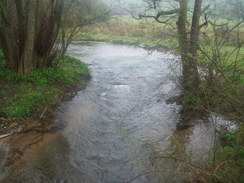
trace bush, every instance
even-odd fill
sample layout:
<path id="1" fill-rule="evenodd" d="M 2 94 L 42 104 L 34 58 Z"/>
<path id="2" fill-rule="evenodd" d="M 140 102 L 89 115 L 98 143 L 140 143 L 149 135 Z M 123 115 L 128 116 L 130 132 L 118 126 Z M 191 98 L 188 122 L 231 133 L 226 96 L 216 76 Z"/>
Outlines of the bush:
<path id="1" fill-rule="evenodd" d="M 242 126 L 241 128 L 232 132 L 228 132 L 220 135 L 220 140 L 221 144 L 214 149 L 215 153 L 214 152 L 215 156 L 214 156 L 211 161 L 211 165 L 214 169 L 214 174 L 216 175 L 212 178 L 212 182 L 217 183 L 222 182 L 231 183 L 235 183 L 244 182 L 243 168 L 244 166 L 244 144 L 243 140 L 244 134 L 244 130 Z M 215 177 L 220 177 L 218 178 Z"/>

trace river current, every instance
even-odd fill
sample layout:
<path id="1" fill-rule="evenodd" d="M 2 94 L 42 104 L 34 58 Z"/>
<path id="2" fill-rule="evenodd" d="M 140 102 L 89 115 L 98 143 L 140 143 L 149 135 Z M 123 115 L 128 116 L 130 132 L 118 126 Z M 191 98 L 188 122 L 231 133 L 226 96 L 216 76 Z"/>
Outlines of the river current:
<path id="1" fill-rule="evenodd" d="M 148 50 L 134 46 L 94 42 L 75 42 L 68 48 L 68 54 L 77 58 L 88 64 L 91 70 L 92 78 L 85 89 L 81 91 L 70 101 L 66 102 L 60 106 L 55 117 L 61 127 L 42 142 L 35 144 L 35 148 L 26 154 L 17 164 L 1 172 L 2 183 L 121 183 L 125 183 L 130 180 L 134 183 L 146 183 L 179 182 L 186 175 L 178 172 L 184 172 L 187 168 L 171 158 L 176 157 L 183 158 L 192 162 L 201 162 L 207 156 L 213 140 L 213 130 L 210 124 L 200 121 L 196 121 L 193 127 L 184 130 L 176 131 L 176 125 L 179 121 L 179 114 L 180 106 L 173 104 L 166 104 L 166 100 L 173 96 L 180 95 L 180 90 L 179 86 L 180 74 L 179 57 L 169 52 L 161 52 L 154 50 Z"/>

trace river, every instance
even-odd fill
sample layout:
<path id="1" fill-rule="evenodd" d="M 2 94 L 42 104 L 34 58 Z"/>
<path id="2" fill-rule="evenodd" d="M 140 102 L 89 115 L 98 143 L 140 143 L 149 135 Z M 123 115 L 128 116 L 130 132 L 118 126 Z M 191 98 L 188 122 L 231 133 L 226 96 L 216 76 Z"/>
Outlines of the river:
<path id="1" fill-rule="evenodd" d="M 165 104 L 167 99 L 180 93 L 179 84 L 180 75 L 179 58 L 170 52 L 163 52 L 148 50 L 134 46 L 92 42 L 75 42 L 69 47 L 68 54 L 88 63 L 93 77 L 85 89 L 81 91 L 70 101 L 64 103 L 60 106 L 54 119 L 59 126 L 58 130 L 53 131 L 41 138 L 18 162 L 6 169 L 1 168 L 1 179 L 3 183 L 124 183 L 134 178 L 133 183 L 144 183 L 179 182 L 186 175 L 182 174 L 187 168 L 180 163 L 165 157 L 179 157 L 191 162 L 202 162 L 207 156 L 213 141 L 213 129 L 211 124 L 200 121 L 196 121 L 194 126 L 184 130 L 176 131 L 176 125 L 179 121 L 179 114 L 180 106 L 173 104 Z M 19 144 L 23 142 L 23 138 L 30 143 L 41 134 L 32 134 L 29 138 L 27 133 L 25 137 L 19 138 Z M 2 143 L 6 150 L 0 154 L 8 153 L 11 145 Z M 178 173 L 173 171 L 177 169 Z"/>

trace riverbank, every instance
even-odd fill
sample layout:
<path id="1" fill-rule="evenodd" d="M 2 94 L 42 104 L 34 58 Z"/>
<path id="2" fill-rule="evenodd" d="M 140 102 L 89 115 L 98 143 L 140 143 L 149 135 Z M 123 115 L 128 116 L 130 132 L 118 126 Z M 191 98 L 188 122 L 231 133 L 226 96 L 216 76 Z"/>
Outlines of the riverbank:
<path id="1" fill-rule="evenodd" d="M 206 162 L 205 166 L 202 167 L 205 173 L 200 173 L 194 178 L 195 182 L 203 183 L 210 182 L 226 182 L 230 183 L 235 182 L 243 182 L 244 178 L 242 174 L 244 158 L 243 153 L 244 147 L 243 108 L 243 94 L 244 84 L 243 63 L 244 47 L 238 47 L 235 41 L 236 31 L 228 35 L 231 39 L 223 44 L 221 48 L 216 47 L 210 48 L 209 45 L 215 45 L 211 42 L 207 41 L 201 36 L 201 51 L 199 51 L 199 58 L 198 63 L 202 76 L 202 82 L 197 95 L 189 92 L 182 97 L 181 104 L 185 103 L 187 114 L 183 115 L 188 117 L 182 120 L 187 122 L 181 126 L 192 127 L 191 122 L 188 126 L 188 122 L 195 118 L 199 120 L 199 116 L 203 116 L 209 120 L 209 114 L 212 112 L 222 115 L 225 119 L 234 122 L 239 128 L 231 131 L 225 130 L 229 127 L 225 127 L 215 134 L 219 141 L 212 150 L 212 154 Z M 122 22 L 119 19 L 118 22 L 112 21 L 109 26 L 105 25 L 98 27 L 90 27 L 88 31 L 78 36 L 77 40 L 84 41 L 104 41 L 122 44 L 127 44 L 134 45 L 148 49 L 155 49 L 161 51 L 172 51 L 177 54 L 177 35 L 174 34 L 175 30 L 169 29 L 163 25 L 132 23 L 127 22 L 129 21 Z M 213 51 L 218 50 L 220 60 L 211 60 Z M 211 73 L 210 67 L 215 69 L 217 73 L 213 73 L 210 85 L 208 80 Z M 205 31 L 211 38 L 212 34 L 212 30 L 206 29 Z M 205 76 L 203 73 L 207 73 Z"/>
<path id="2" fill-rule="evenodd" d="M 100 41 L 139 46 L 148 49 L 156 49 L 160 51 L 176 51 L 178 43 L 177 35 L 175 33 L 175 29 L 171 27 L 166 26 L 163 24 L 156 24 L 152 21 L 142 20 L 138 21 L 130 17 L 114 17 L 106 24 L 100 24 L 86 27 L 83 32 L 76 36 L 76 41 Z"/>
<path id="3" fill-rule="evenodd" d="M 241 60 L 244 54 L 244 49 L 241 47 L 239 52 L 230 54 L 227 61 L 225 60 L 218 63 L 214 63 L 216 68 L 220 74 L 215 76 L 212 76 L 211 85 L 209 83 L 209 69 L 211 60 L 199 50 L 198 66 L 202 81 L 198 94 L 196 95 L 190 92 L 177 98 L 177 100 L 171 100 L 177 97 L 169 98 L 172 103 L 176 102 L 177 103 L 195 104 L 197 105 L 190 106 L 184 111 L 191 113 L 186 120 L 193 118 L 199 118 L 212 111 L 224 116 L 229 120 L 239 123 L 243 121 L 243 90 L 244 82 L 243 65 Z M 166 28 L 162 25 L 149 24 L 143 26 L 139 23 L 120 22 L 123 20 L 118 20 L 118 22 L 113 21 L 108 25 L 100 25 L 99 28 L 95 26 L 89 27 L 87 31 L 77 36 L 76 41 L 91 41 L 108 42 L 120 44 L 134 45 L 148 50 L 169 51 L 174 54 L 178 54 L 177 45 L 178 45 L 177 36 L 172 29 Z M 230 53 L 225 51 L 228 49 L 232 50 L 236 48 L 233 46 L 224 46 L 219 54 L 226 57 Z M 208 50 L 207 45 L 200 45 L 210 53 L 213 50 Z M 191 112 L 196 110 L 198 112 Z"/>
<path id="4" fill-rule="evenodd" d="M 78 41 L 92 41 L 103 42 L 107 42 L 119 44 L 132 45 L 136 46 L 150 50 L 167 51 L 174 51 L 175 49 L 173 45 L 171 46 L 167 45 L 167 42 L 164 42 L 166 43 L 156 41 L 154 42 L 150 41 L 146 38 L 140 38 L 125 36 L 109 36 L 105 34 L 88 34 L 90 33 L 83 35 L 75 40 Z"/>
<path id="5" fill-rule="evenodd" d="M 24 126 L 34 120 L 47 117 L 62 101 L 69 99 L 75 95 L 80 90 L 85 87 L 90 76 L 89 70 L 87 65 L 76 59 L 71 57 L 66 57 L 63 59 L 57 61 L 50 67 L 39 71 L 35 71 L 27 75 L 17 75 L 7 68 L 3 53 L 0 56 L 0 129 L 0 133 L 4 138 L 6 134 L 12 134 L 21 131 Z"/>
<path id="6" fill-rule="evenodd" d="M 140 140 L 143 138 L 150 142 L 169 142 L 171 145 L 167 148 L 176 147 L 177 156 L 185 158 L 185 153 L 186 147 L 195 147 L 191 152 L 197 153 L 197 157 L 203 158 L 201 153 L 205 154 L 202 148 L 208 149 L 209 145 L 205 143 L 207 139 L 211 145 L 213 135 L 207 126 L 212 123 L 195 123 L 192 128 L 172 132 L 176 123 L 178 118 L 173 106 L 169 109 L 167 104 L 163 102 L 162 93 L 158 93 L 161 100 L 151 100 L 150 94 L 156 95 L 150 92 L 150 88 L 161 85 L 161 81 L 167 81 L 170 77 L 167 73 L 174 74 L 158 59 L 168 57 L 163 53 L 154 55 L 155 59 L 148 61 L 151 57 L 151 53 L 145 50 L 130 46 L 131 51 L 127 51 L 127 46 L 110 44 L 106 46 L 106 43 L 99 43 L 100 47 L 96 46 L 92 49 L 89 47 L 81 47 L 78 44 L 73 50 L 73 55 L 96 55 L 88 58 L 87 62 L 92 65 L 94 73 L 93 83 L 88 87 L 86 92 L 82 93 L 68 106 L 69 110 L 60 109 L 59 117 L 52 120 L 42 120 L 36 121 L 36 124 L 42 124 L 42 128 L 36 127 L 27 133 L 20 133 L 2 140 L 8 145 L 3 145 L 3 152 L 5 152 L 7 159 L 1 162 L 5 167 L 10 168 L 10 172 L 8 178 L 9 182 L 18 182 L 24 176 L 29 179 L 28 175 L 32 175 L 31 171 L 38 167 L 49 172 L 55 172 L 54 176 L 51 180 L 45 182 L 54 182 L 55 178 L 64 180 L 69 180 L 80 175 L 75 173 L 76 168 L 71 166 L 67 161 L 67 157 L 71 159 L 77 164 L 83 162 L 82 167 L 86 168 L 91 167 L 93 172 L 97 171 L 97 166 L 91 166 L 90 163 L 100 165 L 99 169 L 111 172 L 110 165 L 116 165 L 121 164 L 128 165 L 128 159 L 125 164 L 123 158 L 113 161 L 112 157 L 116 157 L 118 154 L 127 155 L 127 141 L 129 137 L 134 137 L 135 141 L 135 146 L 131 147 L 130 151 L 134 154 L 134 150 L 140 147 Z M 212 174 L 216 168 L 216 170 L 230 169 L 238 173 L 219 171 L 217 177 L 221 178 L 228 173 L 233 174 L 235 178 L 239 176 L 241 165 L 228 167 L 224 155 L 228 155 L 228 162 L 241 162 L 241 152 L 236 145 L 227 148 L 225 147 L 219 149 L 217 157 L 224 157 L 221 161 L 216 159 L 211 162 L 213 166 L 206 170 L 207 174 L 199 176 L 199 182 L 205 178 L 211 182 L 216 176 Z M 125 182 L 131 177 L 136 176 L 136 173 L 129 175 L 128 168 L 118 169 L 114 168 L 111 174 L 116 175 L 116 180 L 120 180 Z M 137 102 L 144 98 L 142 105 L 149 102 L 150 106 L 144 109 L 146 113 L 141 114 L 142 107 Z M 147 146 L 149 152 L 146 156 L 142 153 L 139 159 L 149 160 L 150 154 L 154 150 Z M 133 53 L 134 58 L 124 60 L 118 60 L 129 53 Z M 95 158 L 100 155 L 106 160 L 102 165 L 100 159 Z M 111 58 L 111 49 L 113 53 L 123 54 Z M 133 108 L 132 113 L 128 113 L 128 106 Z M 66 173 L 72 170 L 71 176 L 67 178 Z M 242 142 L 238 135 L 232 134 L 239 138 L 234 141 Z M 151 77 L 148 80 L 148 73 L 153 76 L 158 76 L 157 78 Z M 106 177 L 108 181 L 112 179 L 108 173 Z M 118 129 L 119 137 L 113 132 Z M 126 135 L 126 138 L 121 140 L 120 136 Z M 74 146 L 81 148 L 72 148 L 72 144 L 77 144 Z M 120 177 L 120 172 L 127 176 Z M 57 124 L 54 128 L 49 124 Z M 36 171 L 32 173 L 38 178 Z M 138 51 L 138 55 L 134 56 L 136 50 Z M 117 151 L 113 149 L 115 143 Z M 134 156 L 130 160 L 135 162 Z M 99 180 L 99 177 L 94 177 L 95 180 Z M 111 116 L 113 116 L 113 121 L 111 124 Z M 56 169 L 56 167 L 64 167 L 61 169 Z M 38 173 L 43 177 L 42 171 Z M 144 57 L 148 62 L 143 62 Z M 165 64 L 170 63 L 166 59 Z M 129 120 L 121 121 L 124 118 Z M 121 119 L 121 114 L 125 115 Z M 168 123 L 164 123 L 166 118 Z M 140 88 L 142 85 L 147 87 Z M 157 93 L 161 90 L 155 90 Z M 47 180 L 50 178 L 44 176 Z M 210 139 L 205 136 L 209 135 Z M 175 160 L 172 165 L 176 164 Z M 154 126 L 153 130 L 150 126 Z M 231 136 L 227 133 L 227 137 Z M 27 171 L 27 175 L 23 173 Z M 113 123 L 115 118 L 116 123 Z M 99 58 L 97 54 L 101 55 Z"/>

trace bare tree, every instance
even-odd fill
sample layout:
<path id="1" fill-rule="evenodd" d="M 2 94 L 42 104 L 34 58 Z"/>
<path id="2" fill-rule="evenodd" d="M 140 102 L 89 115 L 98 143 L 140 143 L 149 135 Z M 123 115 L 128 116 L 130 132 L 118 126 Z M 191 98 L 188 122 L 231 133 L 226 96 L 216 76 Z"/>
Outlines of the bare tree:
<path id="1" fill-rule="evenodd" d="M 65 2 L 65 4 L 64 11 L 62 17 L 62 21 L 60 33 L 61 37 L 61 57 L 65 57 L 64 56 L 70 43 L 76 39 L 82 32 L 87 31 L 87 27 L 93 24 L 106 22 L 110 17 L 110 8 L 106 6 L 103 2 L 96 0 L 69 0 Z"/>
<path id="2" fill-rule="evenodd" d="M 168 1 L 169 6 L 164 9 L 163 6 L 166 4 L 160 4 L 164 1 L 160 0 L 146 0 L 147 6 L 143 13 L 138 16 L 140 19 L 145 18 L 151 18 L 159 23 L 168 24 L 172 23 L 172 21 L 177 20 L 175 21 L 177 28 L 179 46 L 179 50 L 181 55 L 183 76 L 183 87 L 184 91 L 192 91 L 197 90 L 200 83 L 200 81 L 197 66 L 197 60 L 198 40 L 200 29 L 208 24 L 206 22 L 200 25 L 200 18 L 203 13 L 207 10 L 209 6 L 202 9 L 202 0 L 195 0 L 193 13 L 191 19 L 191 27 L 188 26 L 188 0 L 174 0 Z"/>

